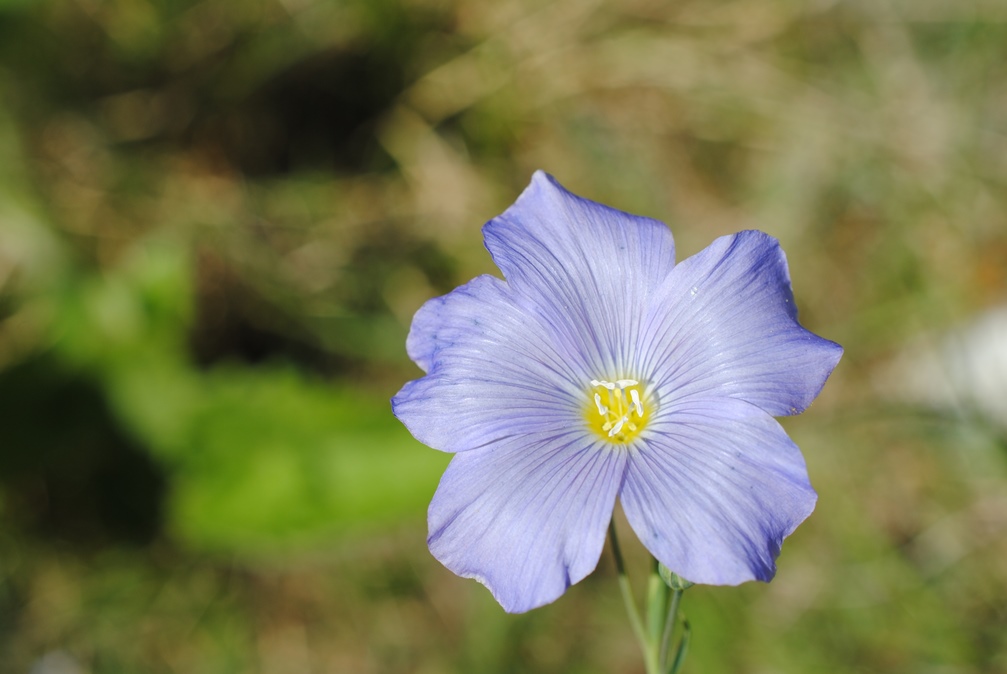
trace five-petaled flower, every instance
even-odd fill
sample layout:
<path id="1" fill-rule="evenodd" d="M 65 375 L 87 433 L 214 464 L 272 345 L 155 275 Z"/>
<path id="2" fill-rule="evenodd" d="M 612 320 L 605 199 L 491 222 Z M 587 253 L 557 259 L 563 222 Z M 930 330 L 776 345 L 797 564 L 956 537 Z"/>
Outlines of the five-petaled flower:
<path id="1" fill-rule="evenodd" d="M 481 581 L 508 612 L 523 612 L 552 601 L 596 568 L 617 496 L 640 541 L 665 567 L 696 583 L 727 585 L 772 578 L 782 542 L 813 510 L 816 500 L 802 455 L 772 416 L 799 414 L 813 401 L 841 356 L 842 348 L 799 326 L 786 259 L 775 238 L 749 230 L 715 240 L 708 248 L 676 265 L 672 233 L 661 221 L 634 216 L 573 195 L 540 171 L 515 204 L 483 227 L 486 246 L 506 280 L 483 275 L 420 308 L 413 321 L 406 350 L 427 375 L 406 384 L 393 400 L 394 413 L 420 442 L 454 455 L 429 506 L 429 546 L 432 554 L 454 573 Z"/>

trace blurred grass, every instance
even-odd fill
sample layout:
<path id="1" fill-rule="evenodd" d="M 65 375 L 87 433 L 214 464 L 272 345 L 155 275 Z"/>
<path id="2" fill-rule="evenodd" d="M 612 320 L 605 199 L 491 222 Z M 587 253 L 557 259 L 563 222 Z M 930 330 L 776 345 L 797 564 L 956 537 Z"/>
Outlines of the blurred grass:
<path id="1" fill-rule="evenodd" d="M 387 399 L 417 372 L 402 350 L 411 315 L 423 301 L 491 268 L 478 227 L 509 204 L 539 167 L 582 195 L 670 223 L 683 258 L 721 234 L 758 226 L 784 243 L 804 324 L 847 347 L 844 360 L 815 407 L 784 425 L 804 450 L 820 499 L 815 515 L 788 541 L 773 584 L 689 590 L 685 607 L 696 632 L 688 671 L 736 672 L 888 671 L 1007 672 L 1007 424 L 974 411 L 919 408 L 900 398 L 893 359 L 1007 299 L 1007 8 L 1001 2 L 683 2 L 563 0 L 545 5 L 517 0 L 283 1 L 50 0 L 0 3 L 0 500 L 0 672 L 571 672 L 641 672 L 605 556 L 598 572 L 553 605 L 524 616 L 504 616 L 483 589 L 440 568 L 424 548 L 424 510 L 447 457 L 418 445 L 390 416 Z"/>

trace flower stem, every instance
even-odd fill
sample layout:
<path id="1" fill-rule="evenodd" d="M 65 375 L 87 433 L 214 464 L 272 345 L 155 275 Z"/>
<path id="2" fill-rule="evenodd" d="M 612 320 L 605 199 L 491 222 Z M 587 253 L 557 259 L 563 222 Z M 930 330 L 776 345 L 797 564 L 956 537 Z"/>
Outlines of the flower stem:
<path id="1" fill-rule="evenodd" d="M 679 589 L 674 589 L 672 593 L 671 601 L 665 622 L 663 634 L 660 641 L 660 650 L 659 661 L 662 671 L 667 671 L 668 653 L 671 640 L 677 621 L 677 615 L 682 595 L 685 590 Z"/>
<path id="2" fill-rule="evenodd" d="M 609 526 L 609 535 L 618 577 L 618 582 L 628 616 L 634 633 L 639 643 L 644 656 L 647 674 L 663 674 L 660 670 L 655 650 L 651 646 L 651 642 L 645 629 L 636 605 L 632 592 L 618 540 L 615 524 L 614 517 Z"/>
<path id="3" fill-rule="evenodd" d="M 660 672 L 666 672 L 661 655 L 662 635 L 667 633 L 666 623 L 668 616 L 667 610 L 670 588 L 659 575 L 659 565 L 657 560 L 653 558 L 651 573 L 648 580 L 648 586 L 646 616 L 649 658 L 658 663 Z"/>

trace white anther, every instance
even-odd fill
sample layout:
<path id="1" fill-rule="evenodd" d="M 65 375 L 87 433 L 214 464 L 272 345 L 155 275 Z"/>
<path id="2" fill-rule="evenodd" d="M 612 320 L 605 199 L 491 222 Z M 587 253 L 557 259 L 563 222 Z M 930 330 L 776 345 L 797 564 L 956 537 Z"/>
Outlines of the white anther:
<path id="1" fill-rule="evenodd" d="M 623 389 L 628 388 L 626 387 L 638 385 L 639 381 L 628 379 L 616 380 L 615 384 L 618 388 Z"/>
<path id="2" fill-rule="evenodd" d="M 612 437 L 620 432 L 627 418 L 623 417 L 618 420 L 617 422 L 608 433 L 608 437 Z"/>
<path id="3" fill-rule="evenodd" d="M 630 389 L 630 396 L 632 401 L 632 405 L 636 410 L 638 416 L 643 417 L 643 409 L 639 394 L 637 389 Z"/>
<path id="4" fill-rule="evenodd" d="M 596 393 L 594 395 L 594 400 L 596 404 L 598 411 L 600 415 L 604 415 L 608 413 L 608 408 L 602 404 L 601 398 L 600 394 Z"/>
<path id="5" fill-rule="evenodd" d="M 602 380 L 597 380 L 593 379 L 590 384 L 594 387 L 601 386 L 609 390 L 614 390 L 616 385 L 612 383 Z"/>

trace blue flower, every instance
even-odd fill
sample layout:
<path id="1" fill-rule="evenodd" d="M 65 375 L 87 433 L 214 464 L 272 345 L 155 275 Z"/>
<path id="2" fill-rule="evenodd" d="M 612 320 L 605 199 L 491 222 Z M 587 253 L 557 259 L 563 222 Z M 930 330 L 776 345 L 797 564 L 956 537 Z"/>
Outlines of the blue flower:
<path id="1" fill-rule="evenodd" d="M 841 347 L 802 328 L 798 323 L 786 259 L 775 238 L 751 230 L 717 239 L 708 248 L 676 265 L 672 235 L 664 223 L 622 212 L 570 194 L 551 177 L 539 171 L 515 204 L 483 227 L 486 246 L 506 280 L 483 275 L 418 310 L 407 341 L 408 354 L 427 374 L 406 384 L 392 401 L 394 413 L 420 442 L 454 455 L 430 504 L 428 545 L 433 555 L 456 574 L 481 581 L 508 612 L 523 612 L 553 601 L 597 566 L 617 496 L 641 543 L 667 568 L 696 583 L 725 585 L 772 578 L 782 542 L 813 510 L 816 500 L 801 453 L 772 416 L 797 414 L 811 404 L 841 356 Z"/>

